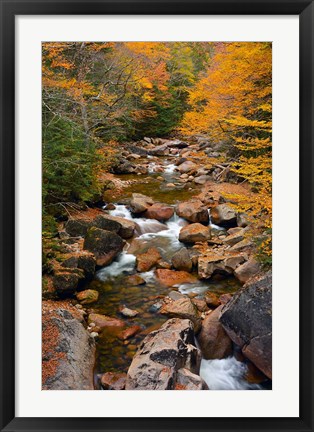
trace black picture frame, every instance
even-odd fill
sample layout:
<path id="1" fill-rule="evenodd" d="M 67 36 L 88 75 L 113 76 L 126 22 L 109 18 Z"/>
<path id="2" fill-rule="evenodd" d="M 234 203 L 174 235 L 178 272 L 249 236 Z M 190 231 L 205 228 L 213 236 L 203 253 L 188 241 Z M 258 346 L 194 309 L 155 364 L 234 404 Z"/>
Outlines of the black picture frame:
<path id="1" fill-rule="evenodd" d="M 313 288 L 313 173 L 313 103 L 314 99 L 313 84 L 313 75 L 314 41 L 313 37 L 314 11 L 313 1 L 295 0 L 158 0 L 149 1 L 141 0 L 100 0 L 96 1 L 78 0 L 46 0 L 20 1 L 0 0 L 1 26 L 1 133 L 0 218 L 0 275 L 1 279 L 0 302 L 1 336 L 0 360 L 1 364 L 0 423 L 2 431 L 119 431 L 145 430 L 150 431 L 180 431 L 184 430 L 213 431 L 238 431 L 243 430 L 258 431 L 313 431 Z M 15 418 L 15 344 L 14 340 L 15 306 L 15 225 L 14 221 L 15 209 L 15 124 L 14 120 L 15 16 L 20 15 L 53 15 L 139 14 L 187 15 L 299 15 L 300 21 L 300 205 L 300 412 L 300 418 L 125 418 Z M 295 206 L 292 197 L 290 205 Z"/>

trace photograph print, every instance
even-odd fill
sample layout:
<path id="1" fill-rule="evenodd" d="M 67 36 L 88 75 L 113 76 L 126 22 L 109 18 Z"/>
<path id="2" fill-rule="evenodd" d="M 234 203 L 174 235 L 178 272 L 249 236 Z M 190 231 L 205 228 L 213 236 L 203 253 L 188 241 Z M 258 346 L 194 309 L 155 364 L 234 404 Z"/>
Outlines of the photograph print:
<path id="1" fill-rule="evenodd" d="M 267 42 L 55 42 L 42 42 L 42 390 L 272 390 L 272 44 Z"/>

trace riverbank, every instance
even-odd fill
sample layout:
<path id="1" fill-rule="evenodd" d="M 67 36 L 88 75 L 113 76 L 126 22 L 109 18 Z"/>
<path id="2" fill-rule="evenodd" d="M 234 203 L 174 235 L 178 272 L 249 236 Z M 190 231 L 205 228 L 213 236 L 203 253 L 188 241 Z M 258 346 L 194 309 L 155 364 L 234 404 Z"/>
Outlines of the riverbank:
<path id="1" fill-rule="evenodd" d="M 107 188 L 97 208 L 69 210 L 69 219 L 59 226 L 59 237 L 44 266 L 44 297 L 57 305 L 63 299 L 69 299 L 75 309 L 83 312 L 82 324 L 96 344 L 96 360 L 94 374 L 95 389 L 121 389 L 125 388 L 210 389 L 229 388 L 256 389 L 269 388 L 271 375 L 271 328 L 271 281 L 269 277 L 261 290 L 258 281 L 265 279 L 263 267 L 256 259 L 256 247 L 252 238 L 253 226 L 244 214 L 237 212 L 227 195 L 244 195 L 249 199 L 255 199 L 254 194 L 245 183 L 234 177 L 223 144 L 213 147 L 203 139 L 186 142 L 179 140 L 154 140 L 147 138 L 140 143 L 126 145 L 112 174 L 99 173 Z M 190 347 L 183 349 L 193 353 L 193 360 L 170 346 L 164 334 L 170 331 L 173 336 L 172 343 Z M 245 297 L 253 306 L 246 317 L 240 301 Z M 241 329 L 241 338 L 237 331 L 241 324 L 234 319 L 240 315 L 245 323 L 250 322 L 250 328 Z M 258 309 L 264 326 L 256 327 L 256 320 L 250 320 Z M 143 364 L 155 373 L 143 374 Z M 151 345 L 155 341 L 159 349 L 153 353 Z M 142 355 L 148 351 L 151 363 Z M 265 351 L 261 362 L 260 350 Z M 182 339 L 181 332 L 189 334 Z"/>

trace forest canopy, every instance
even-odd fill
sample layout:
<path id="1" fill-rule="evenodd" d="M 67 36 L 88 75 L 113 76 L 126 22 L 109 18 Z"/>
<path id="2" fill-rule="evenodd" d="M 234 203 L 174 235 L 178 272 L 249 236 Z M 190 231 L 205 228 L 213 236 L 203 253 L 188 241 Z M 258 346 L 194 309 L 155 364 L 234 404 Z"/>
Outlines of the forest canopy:
<path id="1" fill-rule="evenodd" d="M 264 230 L 271 230 L 271 134 L 272 56 L 271 43 L 144 42 L 48 42 L 42 45 L 42 76 L 43 182 L 44 230 L 51 232 L 54 218 L 63 214 L 69 205 L 80 202 L 91 203 L 99 197 L 103 186 L 99 181 L 98 172 L 110 169 L 119 153 L 119 143 L 130 140 L 139 140 L 145 136 L 164 137 L 173 134 L 187 136 L 203 134 L 213 141 L 224 141 L 233 160 L 232 169 L 242 181 L 249 182 L 258 193 L 255 203 L 245 201 L 245 197 L 237 197 L 243 210 L 258 218 L 264 218 Z M 267 236 L 262 248 L 270 248 L 270 236 Z"/>

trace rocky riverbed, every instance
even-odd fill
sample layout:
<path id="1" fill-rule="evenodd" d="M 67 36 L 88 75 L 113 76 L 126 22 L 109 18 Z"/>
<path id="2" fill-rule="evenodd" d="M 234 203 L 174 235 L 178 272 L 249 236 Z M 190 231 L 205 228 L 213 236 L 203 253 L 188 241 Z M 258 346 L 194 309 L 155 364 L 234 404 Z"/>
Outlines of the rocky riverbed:
<path id="1" fill-rule="evenodd" d="M 58 258 L 51 261 L 44 275 L 43 339 L 47 340 L 43 356 L 43 389 L 97 389 L 112 390 L 135 389 L 209 390 L 224 389 L 266 389 L 271 387 L 271 273 L 264 271 L 256 259 L 250 234 L 251 226 L 245 214 L 238 214 L 223 192 L 252 194 L 247 186 L 235 179 L 225 155 L 223 143 L 214 146 L 205 139 L 196 137 L 192 142 L 146 138 L 140 142 L 125 144 L 112 174 L 102 174 L 107 187 L 103 199 L 95 208 L 74 210 L 66 221 L 60 225 Z M 48 343 L 52 334 L 55 342 Z M 204 164 L 203 153 L 209 163 Z"/>

